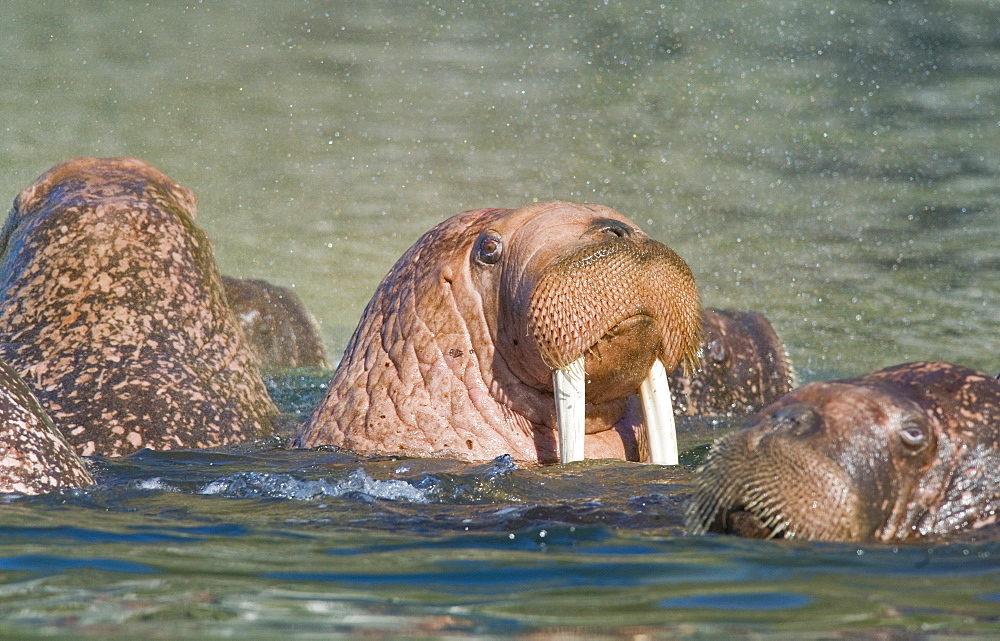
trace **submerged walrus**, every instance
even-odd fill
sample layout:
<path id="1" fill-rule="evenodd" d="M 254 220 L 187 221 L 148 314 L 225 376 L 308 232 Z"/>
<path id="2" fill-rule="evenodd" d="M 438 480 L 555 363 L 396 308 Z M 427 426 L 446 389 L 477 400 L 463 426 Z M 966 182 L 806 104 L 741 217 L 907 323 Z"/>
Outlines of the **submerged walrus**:
<path id="1" fill-rule="evenodd" d="M 665 245 L 651 239 L 633 223 L 608 207 L 555 202 L 536 204 L 515 210 L 488 209 L 465 212 L 445 221 L 424 235 L 397 263 L 380 284 L 348 346 L 326 396 L 297 435 L 295 446 L 337 445 L 364 452 L 395 452 L 416 455 L 446 455 L 471 460 L 487 460 L 506 453 L 520 460 L 548 462 L 603 457 L 664 462 L 663 445 L 674 421 L 665 377 L 681 360 L 692 360 L 698 345 L 699 305 L 693 277 L 685 262 Z M 582 402 L 584 369 L 586 373 L 586 405 Z M 645 412 L 634 395 L 641 390 Z"/>
<path id="2" fill-rule="evenodd" d="M 235 313 L 250 347 L 254 351 L 263 370 L 270 371 L 302 367 L 328 368 L 329 364 L 317 321 L 307 309 L 302 301 L 292 290 L 257 279 L 240 279 L 224 276 L 222 280 L 229 306 Z"/>
<path id="3" fill-rule="evenodd" d="M 93 484 L 94 480 L 81 458 L 68 443 L 41 406 L 28 387 L 8 363 L 0 361 L 0 493 L 14 493 L 32 495 L 45 493 L 61 489 L 80 488 Z"/>
<path id="4" fill-rule="evenodd" d="M 946 363 L 922 362 L 898 365 L 857 379 L 805 384 L 760 412 L 742 429 L 718 441 L 695 477 L 695 490 L 686 518 L 691 533 L 726 532 L 751 537 L 771 537 L 855 541 L 905 541 L 967 533 L 994 523 L 1000 510 L 1000 381 L 979 372 Z"/>
<path id="5" fill-rule="evenodd" d="M 702 344 L 696 369 L 692 372 L 685 372 L 683 367 L 677 369 L 671 374 L 670 385 L 677 415 L 708 417 L 749 415 L 790 392 L 794 385 L 795 373 L 785 348 L 770 322 L 761 313 L 746 311 L 704 309 L 701 322 Z"/>
<path id="6" fill-rule="evenodd" d="M 141 160 L 78 158 L 53 167 L 17 197 L 0 236 L 0 354 L 19 372 L 67 438 L 81 454 L 126 455 L 141 448 L 162 449 L 207 447 L 266 436 L 277 411 L 266 391 L 255 362 L 226 299 L 209 240 L 194 223 L 195 198 L 192 192 Z"/>

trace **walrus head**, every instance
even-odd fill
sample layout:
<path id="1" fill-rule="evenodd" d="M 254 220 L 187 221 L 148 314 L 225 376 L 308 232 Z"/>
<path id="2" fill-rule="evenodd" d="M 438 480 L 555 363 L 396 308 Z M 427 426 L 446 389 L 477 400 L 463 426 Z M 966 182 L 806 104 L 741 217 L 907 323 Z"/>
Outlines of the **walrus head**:
<path id="1" fill-rule="evenodd" d="M 742 429 L 718 441 L 695 477 L 695 490 L 686 516 L 689 533 L 721 532 L 756 538 L 798 538 L 812 540 L 903 540 L 979 526 L 996 519 L 997 481 L 969 492 L 978 482 L 996 476 L 996 413 L 1000 399 L 1000 383 L 971 370 L 940 363 L 912 363 L 883 370 L 862 378 L 803 385 L 757 413 Z M 972 453 L 993 450 L 991 464 Z"/>
<path id="2" fill-rule="evenodd" d="M 749 311 L 704 309 L 702 315 L 702 347 L 694 375 L 679 369 L 673 372 L 670 382 L 677 415 L 708 417 L 748 415 L 765 407 L 793 389 L 795 385 L 795 371 L 785 347 L 767 318 L 760 313 Z"/>
<path id="3" fill-rule="evenodd" d="M 657 363 L 670 372 L 682 361 L 692 362 L 696 350 L 699 325 L 697 294 L 689 268 L 674 251 L 647 236 L 636 225 L 613 210 L 597 205 L 576 206 L 565 203 L 544 203 L 519 210 L 497 220 L 480 233 L 472 252 L 473 273 L 480 279 L 479 288 L 484 294 L 485 315 L 496 344 L 505 346 L 499 355 L 519 381 L 540 391 L 556 393 L 561 461 L 583 459 L 583 430 L 571 426 L 573 406 L 585 414 L 583 395 L 593 408 L 635 395 Z M 646 406 L 647 427 L 666 418 L 649 415 L 670 410 L 668 402 L 665 410 Z M 599 423 L 589 431 L 599 431 L 607 425 Z M 484 260 L 484 247 L 493 252 Z"/>
<path id="4" fill-rule="evenodd" d="M 693 359 L 697 344 L 693 339 L 699 327 L 697 295 L 689 268 L 671 249 L 647 236 L 635 225 L 613 210 L 596 205 L 571 206 L 565 203 L 546 203 L 525 208 L 496 221 L 478 235 L 472 254 L 472 267 L 483 291 L 486 316 L 497 342 L 506 346 L 503 355 L 520 380 L 544 391 L 553 391 L 551 370 L 564 369 L 581 358 L 585 359 L 588 402 L 599 404 L 634 394 L 655 360 L 662 359 L 671 370 L 684 359 Z"/>
<path id="5" fill-rule="evenodd" d="M 650 238 L 629 220 L 607 207 L 556 202 L 536 204 L 517 210 L 477 210 L 454 216 L 426 234 L 400 260 L 379 287 L 353 337 L 327 397 L 295 440 L 301 446 L 332 444 L 366 450 L 444 453 L 482 460 L 507 452 L 518 458 L 550 461 L 556 457 L 555 437 L 573 431 L 575 454 L 562 460 L 604 455 L 638 458 L 640 447 L 630 413 L 630 399 L 645 387 L 647 424 L 670 412 L 669 399 L 656 410 L 656 384 L 649 382 L 651 370 L 670 370 L 693 357 L 698 344 L 699 306 L 690 269 L 672 250 Z M 617 440 L 617 447 L 602 448 L 602 439 Z"/>
<path id="6" fill-rule="evenodd" d="M 0 234 L 0 253 L 9 253 L 12 237 L 25 235 L 30 226 L 56 208 L 105 201 L 112 202 L 140 198 L 153 199 L 169 208 L 190 227 L 195 219 L 197 199 L 192 191 L 178 184 L 154 167 L 139 159 L 131 158 L 97 159 L 80 157 L 55 165 L 19 194 Z"/>

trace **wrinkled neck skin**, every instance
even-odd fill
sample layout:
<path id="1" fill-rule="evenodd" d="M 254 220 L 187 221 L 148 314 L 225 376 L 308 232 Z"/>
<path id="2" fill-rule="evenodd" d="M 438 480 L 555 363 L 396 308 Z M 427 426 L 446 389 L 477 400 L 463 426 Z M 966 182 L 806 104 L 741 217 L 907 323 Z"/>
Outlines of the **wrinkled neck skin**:
<path id="1" fill-rule="evenodd" d="M 916 523 L 915 529 L 925 535 L 943 537 L 958 531 L 978 530 L 996 523 L 1000 512 L 1000 473 L 1000 455 L 994 445 L 976 444 L 971 452 L 966 453 L 964 464 L 951 471 L 946 478 L 944 507 L 929 513 Z"/>

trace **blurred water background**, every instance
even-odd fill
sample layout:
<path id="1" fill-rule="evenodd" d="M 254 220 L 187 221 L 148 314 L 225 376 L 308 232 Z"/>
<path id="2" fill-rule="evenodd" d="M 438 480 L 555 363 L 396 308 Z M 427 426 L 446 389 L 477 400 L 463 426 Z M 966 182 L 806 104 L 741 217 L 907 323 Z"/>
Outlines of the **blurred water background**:
<path id="1" fill-rule="evenodd" d="M 997 373 L 997 333 L 1000 136 L 1000 5 L 991 0 L 682 2 L 222 1 L 137 3 L 39 0 L 7 3 L 0 35 L 0 197 L 10 199 L 53 164 L 77 155 L 142 157 L 193 190 L 224 273 L 293 287 L 321 322 L 329 353 L 338 358 L 376 284 L 396 259 L 426 228 L 463 209 L 560 199 L 604 203 L 627 215 L 690 262 L 706 305 L 762 311 L 784 338 L 802 380 L 854 375 L 907 360 L 945 360 Z M 1000 567 L 992 541 L 901 548 L 756 542 L 682 535 L 680 520 L 691 471 L 709 438 L 698 424 L 676 471 L 606 461 L 527 471 L 502 460 L 476 467 L 445 461 L 362 460 L 332 452 L 286 452 L 259 447 L 215 452 L 143 454 L 120 461 L 94 460 L 102 482 L 92 491 L 9 501 L 0 508 L 0 636 L 200 638 L 312 638 L 397 637 L 666 638 L 722 635 L 803 638 L 986 636 L 1000 631 Z M 285 411 L 299 413 L 316 401 L 328 373 L 305 372 L 270 381 Z"/>

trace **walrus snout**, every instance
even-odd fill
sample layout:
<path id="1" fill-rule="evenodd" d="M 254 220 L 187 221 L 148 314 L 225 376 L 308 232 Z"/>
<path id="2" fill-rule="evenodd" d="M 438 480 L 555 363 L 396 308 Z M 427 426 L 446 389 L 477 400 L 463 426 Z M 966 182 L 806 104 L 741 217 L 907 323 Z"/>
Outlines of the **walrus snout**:
<path id="1" fill-rule="evenodd" d="M 625 335 L 626 321 L 642 318 L 649 320 L 638 329 L 657 332 L 658 344 L 650 356 L 661 358 L 669 370 L 685 359 L 693 359 L 700 329 L 698 297 L 690 270 L 680 257 L 668 247 L 648 237 L 639 237 L 623 224 L 612 228 L 620 233 L 586 246 L 549 264 L 531 293 L 528 316 L 528 327 L 543 362 L 551 369 L 561 368 L 601 346 L 601 341 Z M 613 357 L 613 349 L 593 360 L 595 367 L 602 360 Z M 587 372 L 594 384 L 599 385 L 600 375 L 588 368 Z M 635 331 L 640 341 L 649 339 Z"/>
<path id="2" fill-rule="evenodd" d="M 858 537 L 861 530 L 869 527 L 865 509 L 849 476 L 835 461 L 824 455 L 821 444 L 816 442 L 822 434 L 822 426 L 814 409 L 801 405 L 791 405 L 748 425 L 718 442 L 696 475 L 694 492 L 686 516 L 688 532 L 699 534 L 710 532 L 734 534 L 751 538 L 804 538 L 816 540 L 833 540 Z"/>
<path id="3" fill-rule="evenodd" d="M 673 250 L 643 234 L 639 229 L 621 220 L 599 219 L 589 226 L 590 241 L 540 267 L 542 275 L 531 290 L 526 328 L 541 363 L 552 372 L 552 387 L 557 403 L 560 460 L 566 462 L 583 458 L 582 425 L 583 404 L 604 405 L 640 393 L 652 462 L 671 464 L 677 463 L 676 440 L 666 371 L 674 369 L 680 362 L 693 363 L 700 336 L 700 308 L 691 270 Z"/>
<path id="4" fill-rule="evenodd" d="M 754 536 L 833 540 L 904 541 L 984 527 L 996 522 L 1000 497 L 996 480 L 1000 447 L 1000 383 L 990 377 L 952 364 L 919 362 L 900 365 L 859 378 L 803 385 L 757 413 L 744 427 L 718 441 L 695 476 L 693 497 L 685 518 L 691 533 L 715 532 Z"/>

